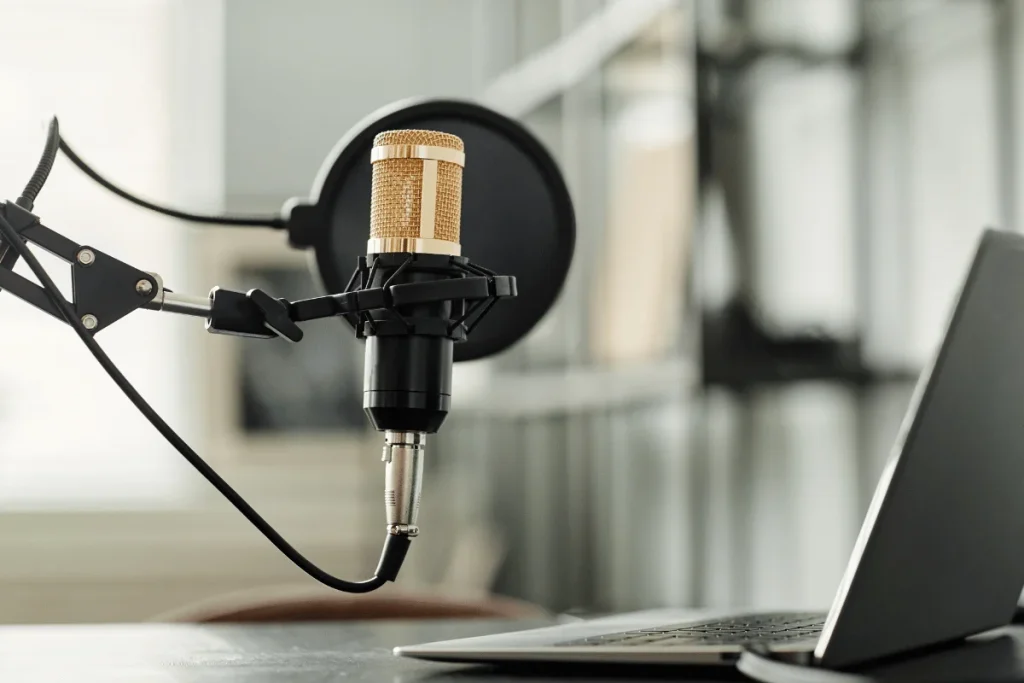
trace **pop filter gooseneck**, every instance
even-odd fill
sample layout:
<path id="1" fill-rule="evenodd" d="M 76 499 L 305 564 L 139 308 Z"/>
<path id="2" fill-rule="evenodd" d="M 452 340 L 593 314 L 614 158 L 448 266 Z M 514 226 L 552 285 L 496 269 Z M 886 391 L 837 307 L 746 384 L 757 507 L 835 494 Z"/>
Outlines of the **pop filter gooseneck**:
<path id="1" fill-rule="evenodd" d="M 392 129 L 425 129 L 454 134 L 464 140 L 467 160 L 463 176 L 461 252 L 488 269 L 517 277 L 519 297 L 501 303 L 493 314 L 484 319 L 468 339 L 455 345 L 455 361 L 479 359 L 502 351 L 521 340 L 552 307 L 567 277 L 575 244 L 575 218 L 568 190 L 556 163 L 541 143 L 519 123 L 478 104 L 452 100 L 416 100 L 400 102 L 375 112 L 351 129 L 326 159 L 309 200 L 293 200 L 284 210 L 292 246 L 313 248 L 320 277 L 326 292 L 342 292 L 359 257 L 365 255 L 370 219 L 371 165 L 368 161 L 376 134 Z"/>

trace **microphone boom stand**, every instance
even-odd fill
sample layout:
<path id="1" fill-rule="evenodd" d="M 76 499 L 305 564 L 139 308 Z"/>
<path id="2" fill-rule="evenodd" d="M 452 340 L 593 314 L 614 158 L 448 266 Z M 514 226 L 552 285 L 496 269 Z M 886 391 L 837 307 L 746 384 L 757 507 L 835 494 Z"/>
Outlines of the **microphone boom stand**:
<path id="1" fill-rule="evenodd" d="M 12 202 L 0 202 L 0 289 L 70 325 L 125 394 L 166 439 L 285 556 L 317 581 L 350 594 L 370 592 L 395 579 L 418 528 L 408 525 L 391 524 L 374 578 L 356 583 L 338 578 L 317 567 L 292 546 L 163 421 L 113 364 L 93 336 L 136 310 L 145 309 L 205 318 L 208 332 L 267 339 L 279 337 L 298 343 L 304 336 L 297 323 L 342 316 L 355 329 L 358 338 L 387 331 L 381 328 L 394 327 L 399 334 L 439 333 L 418 327 L 428 325 L 457 341 L 464 339 L 498 300 L 517 296 L 515 276 L 499 276 L 459 256 L 409 254 L 379 287 L 370 287 L 382 256 L 361 257 L 344 293 L 291 302 L 256 289 L 243 293 L 214 287 L 207 299 L 179 294 L 166 288 L 160 275 L 140 270 L 93 247 L 80 245 L 42 224 L 30 210 Z M 33 243 L 72 265 L 72 302 L 66 300 L 26 244 Z M 399 307 L 451 301 L 451 319 L 427 321 L 407 318 L 398 311 Z M 444 279 L 394 284 L 397 275 L 411 267 L 443 273 Z M 42 286 L 12 271 L 19 257 L 24 258 Z"/>

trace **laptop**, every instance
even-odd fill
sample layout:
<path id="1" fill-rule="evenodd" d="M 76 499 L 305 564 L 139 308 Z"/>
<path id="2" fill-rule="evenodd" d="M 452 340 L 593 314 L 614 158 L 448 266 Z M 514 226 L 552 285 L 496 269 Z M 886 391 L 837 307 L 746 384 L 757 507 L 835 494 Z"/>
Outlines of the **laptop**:
<path id="1" fill-rule="evenodd" d="M 770 651 L 774 657 L 838 669 L 956 641 L 1010 623 L 1024 584 L 1024 236 L 990 229 L 983 234 L 938 353 L 920 379 L 891 456 L 881 476 L 830 612 L 720 613 L 693 620 L 694 611 L 654 610 L 524 631 L 395 648 L 396 655 L 453 662 L 563 662 L 677 664 L 732 664 L 747 647 Z"/>

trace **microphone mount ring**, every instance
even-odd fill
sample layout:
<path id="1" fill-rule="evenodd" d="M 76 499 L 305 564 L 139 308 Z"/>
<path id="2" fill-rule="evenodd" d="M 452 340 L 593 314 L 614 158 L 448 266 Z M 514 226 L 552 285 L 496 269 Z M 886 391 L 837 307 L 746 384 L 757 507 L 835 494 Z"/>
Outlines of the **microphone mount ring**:
<path id="1" fill-rule="evenodd" d="M 434 336 L 429 324 L 423 324 L 398 311 L 398 307 L 452 302 L 453 315 L 446 320 L 444 335 L 461 342 L 474 329 L 499 299 L 517 296 L 516 277 L 503 276 L 471 262 L 467 257 L 402 252 L 404 253 L 370 255 L 366 259 L 372 259 L 367 270 L 367 261 L 360 257 L 359 263 L 349 282 L 360 281 L 361 289 L 333 297 L 349 297 L 353 295 L 367 304 L 358 317 L 343 315 L 360 338 L 383 334 L 400 334 L 388 331 L 386 319 L 372 316 L 369 311 L 379 309 L 401 320 L 405 334 L 419 334 Z M 400 272 L 433 273 L 444 277 L 438 280 L 392 284 Z M 380 288 L 369 287 L 381 268 L 395 268 Z M 379 304 L 370 304 L 368 299 L 379 296 Z M 349 298 L 338 302 L 343 306 L 348 305 Z"/>

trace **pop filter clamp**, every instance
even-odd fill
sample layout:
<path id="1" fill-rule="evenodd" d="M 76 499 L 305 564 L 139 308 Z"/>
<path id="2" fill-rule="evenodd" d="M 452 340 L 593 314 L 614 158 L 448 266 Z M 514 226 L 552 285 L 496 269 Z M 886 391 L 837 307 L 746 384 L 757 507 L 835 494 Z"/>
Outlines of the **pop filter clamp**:
<path id="1" fill-rule="evenodd" d="M 61 140 L 56 118 L 51 121 L 46 148 L 29 184 L 16 202 L 0 202 L 0 289 L 69 324 L 111 378 L 161 435 L 285 556 L 313 578 L 330 587 L 350 593 L 369 592 L 396 578 L 417 527 L 391 524 L 374 578 L 356 583 L 333 576 L 308 560 L 276 531 L 171 428 L 128 381 L 95 340 L 93 336 L 139 308 L 205 318 L 209 332 L 259 338 L 283 338 L 296 343 L 304 337 L 298 323 L 333 317 L 343 317 L 355 330 L 357 337 L 399 335 L 441 336 L 457 342 L 455 360 L 477 359 L 508 347 L 524 336 L 551 306 L 565 279 L 570 264 L 575 231 L 571 202 L 554 161 L 523 128 L 493 112 L 469 103 L 427 101 L 398 106 L 373 116 L 341 142 L 317 184 L 312 202 L 292 202 L 282 217 L 211 216 L 180 211 L 138 198 L 95 172 Z M 425 125 L 424 119 L 441 116 L 439 130 L 452 126 L 486 151 L 499 132 L 506 137 L 494 153 L 496 161 L 507 162 L 524 183 L 519 188 L 495 183 L 492 173 L 469 212 L 471 216 L 502 195 L 513 195 L 516 206 L 533 210 L 539 219 L 525 230 L 546 237 L 543 262 L 527 259 L 528 270 L 541 283 L 530 288 L 536 300 L 519 308 L 482 343 L 470 347 L 469 336 L 499 299 L 517 300 L 517 276 L 499 275 L 458 255 L 398 253 L 355 257 L 355 269 L 344 286 L 337 286 L 336 260 L 352 247 L 347 219 L 357 204 L 345 193 L 360 182 L 351 162 L 378 130 L 403 125 Z M 298 301 L 276 298 L 257 288 L 244 293 L 214 287 L 207 298 L 183 296 L 165 287 L 161 276 L 140 270 L 93 247 L 81 245 L 42 224 L 32 212 L 34 201 L 47 179 L 59 149 L 86 174 L 108 190 L 144 208 L 192 222 L 250 227 L 288 228 L 293 246 L 313 246 L 326 289 L 339 293 Z M 38 245 L 72 266 L 72 301 L 67 301 L 27 245 Z M 428 304 L 441 304 L 446 316 L 418 317 L 407 313 Z M 495 213 L 497 227 L 508 228 L 520 215 L 514 211 Z M 12 271 L 21 257 L 39 281 L 38 285 Z M 503 254 L 501 240 L 486 240 L 476 252 Z M 429 274 L 425 281 L 395 281 L 402 272 Z M 503 234 L 520 243 L 522 236 L 511 229 Z M 523 158 L 536 165 L 523 177 Z M 368 185 L 361 201 L 367 207 Z"/>

